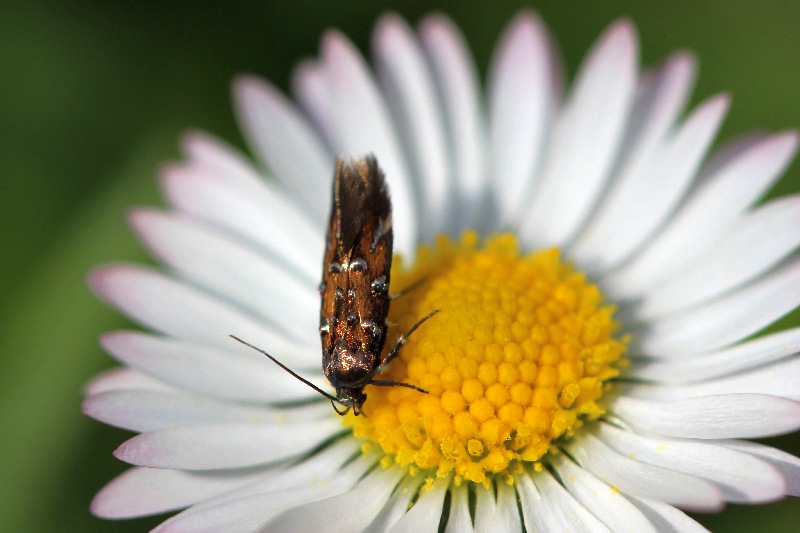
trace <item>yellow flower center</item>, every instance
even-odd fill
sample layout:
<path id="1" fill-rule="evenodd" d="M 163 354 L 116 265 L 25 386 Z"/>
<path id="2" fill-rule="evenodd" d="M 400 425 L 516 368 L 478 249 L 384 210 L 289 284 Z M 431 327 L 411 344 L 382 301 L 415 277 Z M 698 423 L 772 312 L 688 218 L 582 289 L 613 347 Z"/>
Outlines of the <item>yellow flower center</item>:
<path id="1" fill-rule="evenodd" d="M 421 280 L 423 284 L 391 302 L 390 325 L 386 351 L 422 317 L 437 309 L 442 310 L 412 333 L 399 356 L 379 378 L 410 383 L 427 390 L 428 395 L 403 387 L 368 386 L 363 416 L 344 418 L 356 436 L 379 446 L 386 455 L 384 465 L 391 462 L 417 469 L 434 470 L 439 478 L 454 472 L 456 483 L 467 480 L 488 485 L 493 475 L 511 474 L 526 461 L 541 469 L 539 462 L 554 444 L 571 436 L 586 421 L 598 418 L 604 411 L 599 401 L 609 379 L 617 376 L 626 342 L 612 337 L 618 327 L 613 318 L 614 307 L 603 303 L 602 293 L 584 275 L 562 261 L 557 248 L 521 255 L 514 235 L 494 235 L 480 248 L 477 233 L 467 231 L 457 243 L 441 236 L 434 247 L 421 247 L 414 267 L 406 269 L 399 258 L 393 262 L 392 289 L 407 287 Z"/>

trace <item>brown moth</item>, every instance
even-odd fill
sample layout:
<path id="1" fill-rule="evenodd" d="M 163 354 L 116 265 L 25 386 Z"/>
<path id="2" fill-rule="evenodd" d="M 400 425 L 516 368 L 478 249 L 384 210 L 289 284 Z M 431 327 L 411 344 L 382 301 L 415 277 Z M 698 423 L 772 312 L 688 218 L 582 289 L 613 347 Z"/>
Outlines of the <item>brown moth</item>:
<path id="1" fill-rule="evenodd" d="M 320 326 L 319 330 L 322 346 L 322 370 L 336 391 L 336 397 L 329 394 L 298 375 L 266 352 L 234 336 L 236 340 L 258 350 L 295 377 L 329 399 L 338 414 L 345 415 L 351 407 L 358 416 L 366 400 L 365 385 L 401 386 L 428 393 L 414 385 L 394 381 L 373 379 L 374 375 L 382 370 L 397 356 L 407 337 L 438 310 L 427 315 L 399 337 L 391 351 L 381 359 L 387 332 L 387 319 L 391 297 L 389 288 L 393 241 L 391 205 L 384 177 L 374 157 L 370 156 L 349 163 L 340 157 L 337 161 L 333 187 L 333 200 L 324 256 L 322 280 L 319 287 L 321 297 Z M 335 403 L 345 406 L 344 410 L 337 409 Z"/>

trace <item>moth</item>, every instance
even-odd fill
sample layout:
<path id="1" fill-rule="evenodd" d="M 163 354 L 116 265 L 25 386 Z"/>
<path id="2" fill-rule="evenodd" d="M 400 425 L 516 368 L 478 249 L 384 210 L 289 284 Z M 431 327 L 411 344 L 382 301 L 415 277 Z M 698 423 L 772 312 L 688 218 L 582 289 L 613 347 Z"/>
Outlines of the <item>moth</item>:
<path id="1" fill-rule="evenodd" d="M 439 310 L 436 310 L 424 317 L 398 338 L 393 348 L 382 358 L 387 332 L 387 319 L 392 295 L 389 290 L 393 243 L 391 203 L 384 176 L 373 156 L 351 161 L 338 158 L 333 182 L 333 198 L 324 254 L 322 280 L 319 286 L 321 301 L 319 332 L 322 346 L 322 371 L 336 391 L 335 397 L 324 391 L 287 367 L 265 351 L 233 336 L 238 341 L 262 353 L 296 378 L 330 400 L 335 411 L 342 416 L 352 408 L 356 416 L 362 413 L 367 396 L 364 390 L 366 385 L 406 387 L 424 393 L 428 391 L 407 383 L 375 378 L 398 354 L 410 334 Z M 336 404 L 343 406 L 343 410 L 337 409 Z"/>

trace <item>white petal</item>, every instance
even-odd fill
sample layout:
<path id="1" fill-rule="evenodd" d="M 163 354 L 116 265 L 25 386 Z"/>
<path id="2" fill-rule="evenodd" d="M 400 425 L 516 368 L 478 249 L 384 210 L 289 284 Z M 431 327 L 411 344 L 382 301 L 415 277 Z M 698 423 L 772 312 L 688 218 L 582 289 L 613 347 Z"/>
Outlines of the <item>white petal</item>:
<path id="1" fill-rule="evenodd" d="M 675 399 L 741 393 L 765 394 L 800 401 L 800 389 L 798 385 L 800 381 L 800 358 L 793 358 L 775 364 L 757 368 L 730 376 L 705 382 L 678 386 L 674 385 L 666 387 L 656 386 L 643 386 L 635 385 L 631 391 L 632 396 L 654 399 Z"/>
<path id="2" fill-rule="evenodd" d="M 228 170 L 195 163 L 190 165 L 168 167 L 162 171 L 161 180 L 164 191 L 171 204 L 179 210 L 218 226 L 244 239 L 272 259 L 290 266 L 311 283 L 319 278 L 320 260 L 323 254 L 324 240 L 321 226 L 317 227 L 308 221 L 293 204 L 273 187 L 263 185 L 253 186 L 242 184 Z"/>
<path id="3" fill-rule="evenodd" d="M 650 242 L 647 248 L 628 264 L 604 280 L 604 286 L 613 286 L 616 294 L 626 297 L 646 293 L 654 283 L 678 272 L 701 256 L 710 244 L 735 223 L 745 210 L 763 194 L 785 169 L 797 149 L 798 135 L 794 132 L 788 132 L 752 142 L 747 146 L 733 152 L 721 163 L 713 159 L 708 163 L 698 179 L 698 186 L 666 228 Z"/>
<path id="4" fill-rule="evenodd" d="M 800 291 L 795 290 L 800 284 L 800 261 L 794 259 L 786 266 L 734 293 L 673 317 L 657 321 L 646 331 L 635 337 L 634 350 L 653 357 L 671 357 L 717 349 L 734 343 L 755 333 L 800 305 Z"/>
<path id="5" fill-rule="evenodd" d="M 217 401 L 189 394 L 175 392 L 122 390 L 108 392 L 88 397 L 83 403 L 82 408 L 84 414 L 108 424 L 138 432 L 145 432 L 173 427 L 220 423 L 242 423 L 246 422 L 272 424 L 320 419 L 330 415 L 330 407 L 321 402 L 300 408 L 277 409 L 273 408 L 248 406 Z"/>
<path id="6" fill-rule="evenodd" d="M 612 219 L 598 222 L 608 224 L 605 233 L 612 238 L 606 241 L 603 250 L 600 268 L 608 268 L 625 260 L 663 225 L 687 192 L 706 153 L 710 147 L 728 107 L 729 97 L 724 96 L 714 98 L 702 105 L 673 133 L 654 149 L 650 157 L 636 172 L 622 177 L 626 181 L 618 183 L 605 205 Z"/>
<path id="7" fill-rule="evenodd" d="M 251 496 L 267 493 L 273 494 L 297 488 L 301 490 L 294 493 L 294 498 L 303 498 L 302 488 L 309 488 L 309 497 L 316 493 L 314 488 L 318 482 L 337 477 L 344 472 L 346 476 L 355 475 L 358 479 L 366 471 L 373 466 L 378 459 L 375 455 L 362 456 L 359 448 L 360 444 L 353 438 L 343 438 L 337 440 L 331 445 L 296 463 L 284 464 L 268 470 L 269 474 L 241 487 L 197 503 L 175 517 L 181 519 L 187 515 L 213 507 L 221 508 L 226 503 L 245 499 Z M 281 508 L 271 514 L 274 515 L 285 510 Z M 342 490 L 350 490 L 340 483 Z M 323 495 L 315 499 L 327 497 Z M 174 521 L 169 519 L 166 524 Z"/>
<path id="8" fill-rule="evenodd" d="M 747 441 L 724 441 L 724 446 L 739 450 L 756 456 L 763 460 L 768 462 L 782 473 L 786 482 L 786 495 L 797 497 L 800 496 L 800 458 L 778 449 L 761 444 Z"/>
<path id="9" fill-rule="evenodd" d="M 756 278 L 785 258 L 800 245 L 800 197 L 795 196 L 781 199 L 771 202 L 746 215 L 705 254 L 692 265 L 673 278 L 649 290 L 641 306 L 637 308 L 637 318 L 649 319 L 655 316 L 663 316 L 724 294 Z"/>
<path id="10" fill-rule="evenodd" d="M 445 533 L 468 533 L 474 531 L 469 507 L 467 483 L 463 483 L 459 486 L 453 486 L 451 490 L 450 511 L 445 530 Z"/>
<path id="11" fill-rule="evenodd" d="M 556 67 L 552 64 L 553 53 L 549 35 L 538 15 L 524 10 L 506 28 L 499 42 L 490 66 L 488 89 L 489 126 L 492 167 L 491 171 L 493 192 L 497 200 L 498 215 L 503 225 L 516 221 L 520 216 L 533 191 L 558 98 L 554 91 L 553 77 Z"/>
<path id="12" fill-rule="evenodd" d="M 251 351 L 246 355 L 170 338 L 164 338 L 140 332 L 121 331 L 106 334 L 100 339 L 104 349 L 121 362 L 178 388 L 234 401 L 256 403 L 284 402 L 310 399 L 318 397 L 317 393 L 286 372 L 267 360 L 259 352 Z M 326 385 L 319 372 L 314 376 L 304 375 L 320 386 Z"/>
<path id="13" fill-rule="evenodd" d="M 547 518 L 548 527 L 544 530 L 550 531 L 556 528 L 565 527 L 570 531 L 585 532 L 589 533 L 607 531 L 612 531 L 593 515 L 581 504 L 561 485 L 555 479 L 547 470 L 531 477 L 539 490 L 543 499 L 542 503 L 545 510 L 544 514 Z"/>
<path id="14" fill-rule="evenodd" d="M 610 407 L 613 413 L 634 426 L 659 435 L 689 438 L 716 439 L 725 438 L 751 438 L 771 436 L 790 432 L 800 427 L 800 403 L 781 398 L 758 394 L 727 394 L 727 395 L 693 398 L 664 402 L 621 396 L 613 401 Z"/>
<path id="15" fill-rule="evenodd" d="M 394 219 L 394 243 L 396 250 L 408 257 L 413 257 L 418 233 L 416 208 L 417 200 L 397 134 L 383 98 L 363 59 L 347 38 L 337 32 L 329 31 L 322 40 L 322 60 L 323 74 L 330 92 L 333 119 L 331 123 L 333 148 L 346 156 L 357 157 L 373 153 L 385 175 L 391 193 Z"/>
<path id="16" fill-rule="evenodd" d="M 758 459 L 751 455 L 730 449 L 723 445 L 695 440 L 681 440 L 646 437 L 616 428 L 608 424 L 600 424 L 596 435 L 622 455 L 634 457 L 639 461 L 696 476 L 713 482 L 721 488 L 727 501 L 738 503 L 764 503 L 782 498 L 785 492 L 785 481 L 779 471 L 766 462 Z"/>
<path id="17" fill-rule="evenodd" d="M 478 533 L 489 533 L 495 523 L 494 520 L 497 513 L 497 504 L 495 496 L 494 487 L 487 488 L 477 484 L 474 489 L 476 494 L 475 501 L 475 519 L 474 530 Z M 499 529 L 505 531 L 512 531 L 506 527 Z"/>
<path id="18" fill-rule="evenodd" d="M 452 184 L 449 172 L 447 147 L 443 121 L 432 76 L 419 44 L 411 30 L 399 16 L 390 14 L 382 17 L 377 24 L 373 38 L 373 48 L 382 86 L 408 155 L 410 174 L 416 178 L 416 184 L 421 202 L 420 215 L 421 238 L 427 242 L 445 229 L 451 217 Z"/>
<path id="19" fill-rule="evenodd" d="M 253 149 L 266 165 L 306 208 L 307 212 L 320 225 L 325 225 L 331 203 L 332 177 L 334 166 L 334 158 L 308 122 L 289 100 L 269 83 L 254 77 L 245 76 L 237 79 L 233 85 L 234 96 L 240 125 L 245 132 Z"/>
<path id="20" fill-rule="evenodd" d="M 626 371 L 626 377 L 650 380 L 662 383 L 690 383 L 724 376 L 777 361 L 797 354 L 800 349 L 800 327 L 754 339 L 716 352 L 699 354 L 683 358 L 671 358 L 663 362 L 655 361 L 639 362 L 635 361 L 632 367 Z"/>
<path id="21" fill-rule="evenodd" d="M 495 484 L 497 495 L 496 502 L 493 489 L 485 489 L 481 486 L 476 486 L 477 500 L 475 514 L 475 531 L 479 533 L 490 533 L 496 531 L 522 531 L 522 520 L 517 505 L 517 493 L 513 487 L 501 481 Z"/>
<path id="22" fill-rule="evenodd" d="M 430 489 L 423 494 L 419 496 L 413 507 L 390 529 L 390 533 L 421 533 L 426 532 L 433 533 L 438 531 L 439 525 L 443 512 L 443 503 L 451 478 L 438 478 Z"/>
<path id="23" fill-rule="evenodd" d="M 234 334 L 255 344 L 269 349 L 271 353 L 280 354 L 282 360 L 292 363 L 307 357 L 306 362 L 318 360 L 318 350 L 309 346 L 301 347 L 273 329 L 207 294 L 167 276 L 142 267 L 124 266 L 108 266 L 95 269 L 89 275 L 89 284 L 98 295 L 138 322 L 157 331 L 186 340 L 204 342 L 216 347 L 243 352 L 248 350 L 228 337 Z"/>
<path id="24" fill-rule="evenodd" d="M 675 54 L 654 72 L 646 73 L 640 81 L 628 126 L 621 146 L 625 147 L 621 154 L 612 175 L 617 176 L 604 197 L 588 225 L 570 249 L 569 255 L 578 263 L 591 270 L 601 270 L 612 264 L 606 253 L 607 248 L 620 249 L 621 245 L 613 241 L 625 239 L 628 223 L 623 216 L 627 208 L 624 203 L 636 186 L 637 181 L 644 178 L 644 170 L 652 161 L 654 155 L 677 118 L 687 98 L 695 77 L 696 65 L 693 57 L 684 52 Z"/>
<path id="25" fill-rule="evenodd" d="M 611 531 L 621 531 L 626 530 L 644 533 L 651 531 L 656 531 L 647 518 L 617 491 L 562 455 L 558 455 L 551 462 L 566 489 L 575 497 L 577 501 L 603 522 Z"/>
<path id="26" fill-rule="evenodd" d="M 444 117 L 444 124 L 447 129 L 450 150 L 448 166 L 454 174 L 456 203 L 460 208 L 450 214 L 455 220 L 448 222 L 450 231 L 454 234 L 467 227 L 484 228 L 482 218 L 485 214 L 487 206 L 488 174 L 488 161 L 485 119 L 477 71 L 463 38 L 454 24 L 443 15 L 431 15 L 422 20 L 419 29 L 420 39 L 431 65 L 440 98 L 439 106 Z"/>
<path id="27" fill-rule="evenodd" d="M 412 498 L 417 494 L 419 487 L 425 479 L 421 474 L 417 476 L 406 476 L 395 490 L 388 502 L 375 519 L 364 531 L 364 533 L 382 533 L 386 531 L 400 520 L 408 510 L 411 503 Z"/>
<path id="28" fill-rule="evenodd" d="M 169 391 L 174 389 L 166 384 L 149 376 L 128 368 L 117 367 L 100 373 L 91 380 L 84 388 L 84 394 L 88 396 L 105 392 L 119 390 L 152 390 Z"/>
<path id="29" fill-rule="evenodd" d="M 625 496 L 644 513 L 654 525 L 659 532 L 664 533 L 695 533 L 708 532 L 705 528 L 697 522 L 693 520 L 681 511 L 672 506 L 659 501 L 655 501 L 647 498 L 640 498 L 629 495 Z"/>
<path id="30" fill-rule="evenodd" d="M 115 519 L 130 518 L 161 513 L 183 508 L 195 503 L 239 487 L 270 473 L 265 469 L 218 472 L 189 472 L 176 470 L 135 467 L 128 470 L 111 481 L 95 496 L 91 504 L 92 513 L 102 518 Z"/>
<path id="31" fill-rule="evenodd" d="M 372 522 L 386 503 L 395 487 L 405 473 L 403 469 L 393 467 L 385 470 L 378 468 L 374 470 L 353 489 L 345 493 L 316 502 L 289 509 L 277 517 L 270 525 L 270 531 L 293 533 L 299 531 L 349 532 L 362 530 Z"/>
<path id="32" fill-rule="evenodd" d="M 544 164 L 540 182 L 520 230 L 522 240 L 530 248 L 567 244 L 582 226 L 605 186 L 616 157 L 633 98 L 636 79 L 638 52 L 634 28 L 628 20 L 622 20 L 611 26 L 599 39 L 581 68 L 573 87 L 573 92 L 558 117 Z"/>
<path id="33" fill-rule="evenodd" d="M 308 338 L 310 332 L 315 332 L 319 322 L 318 315 L 319 297 L 315 284 L 298 279 L 289 267 L 258 253 L 251 247 L 214 228 L 185 216 L 150 210 L 137 210 L 131 213 L 130 220 L 140 237 L 155 255 L 185 278 L 214 293 L 222 295 L 284 330 L 292 333 L 298 339 Z"/>
<path id="34" fill-rule="evenodd" d="M 267 425 L 257 423 L 215 424 L 164 429 L 142 434 L 132 438 L 120 445 L 114 453 L 117 458 L 133 465 L 191 470 L 206 470 L 247 467 L 287 459 L 307 452 L 341 430 L 341 423 L 331 418 L 300 423 Z"/>
<path id="35" fill-rule="evenodd" d="M 214 533 L 221 532 L 237 533 L 241 531 L 263 531 L 270 528 L 270 521 L 288 508 L 311 503 L 345 492 L 359 480 L 370 464 L 358 459 L 334 475 L 335 477 L 328 476 L 311 478 L 302 484 L 281 488 L 244 497 L 233 499 L 197 510 L 191 509 L 167 521 L 153 532 L 168 533 L 189 531 Z"/>
<path id="36" fill-rule="evenodd" d="M 724 503 L 721 492 L 713 484 L 695 477 L 637 461 L 630 457 L 619 454 L 590 434 L 586 433 L 579 440 L 566 447 L 572 457 L 584 468 L 608 484 L 619 489 L 622 493 L 648 497 L 687 509 L 707 511 L 720 510 Z"/>
<path id="37" fill-rule="evenodd" d="M 528 531 L 551 531 L 555 530 L 574 531 L 608 531 L 608 529 L 579 504 L 559 485 L 554 481 L 548 471 L 543 471 L 532 475 L 526 473 L 520 474 L 514 479 L 516 485 L 525 526 Z M 534 479 L 540 482 L 535 484 Z"/>

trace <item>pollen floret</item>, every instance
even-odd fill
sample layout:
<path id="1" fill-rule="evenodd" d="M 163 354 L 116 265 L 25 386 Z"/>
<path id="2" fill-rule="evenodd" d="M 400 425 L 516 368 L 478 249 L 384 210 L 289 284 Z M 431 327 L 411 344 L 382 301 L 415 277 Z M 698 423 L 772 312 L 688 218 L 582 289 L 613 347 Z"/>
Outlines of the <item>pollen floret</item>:
<path id="1" fill-rule="evenodd" d="M 536 466 L 553 445 L 570 437 L 587 421 L 596 419 L 604 412 L 600 399 L 610 379 L 617 376 L 626 342 L 613 336 L 619 326 L 613 319 L 614 307 L 603 303 L 601 291 L 570 265 L 561 261 L 557 248 L 520 256 L 515 236 L 508 234 L 495 235 L 481 247 L 476 233 L 468 231 L 456 242 L 441 236 L 433 248 L 421 248 L 414 268 L 405 269 L 396 258 L 391 276 L 394 291 L 424 280 L 422 285 L 392 302 L 387 350 L 393 346 L 392 341 L 435 308 L 442 311 L 415 331 L 382 379 L 408 382 L 429 391 L 429 395 L 400 387 L 369 387 L 363 417 L 347 417 L 346 423 L 353 426 L 355 436 L 377 443 L 396 463 L 431 470 L 442 478 L 454 471 L 456 484 L 466 480 L 487 485 L 493 475 L 509 474 L 526 462 Z"/>

